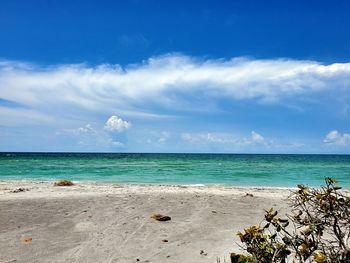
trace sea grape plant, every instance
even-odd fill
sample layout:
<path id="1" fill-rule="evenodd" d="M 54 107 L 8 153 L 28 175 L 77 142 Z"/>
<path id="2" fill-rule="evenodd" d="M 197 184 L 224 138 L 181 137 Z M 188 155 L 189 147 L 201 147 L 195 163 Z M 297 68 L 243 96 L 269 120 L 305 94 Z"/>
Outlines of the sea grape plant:
<path id="1" fill-rule="evenodd" d="M 322 263 L 350 263 L 350 198 L 348 192 L 341 190 L 341 187 L 337 186 L 336 181 L 330 178 L 325 178 L 325 186 L 318 188 L 310 188 L 303 185 L 298 185 L 297 191 L 293 191 L 290 197 L 292 213 L 283 217 L 279 217 L 278 212 L 272 209 L 266 210 L 264 219 L 262 224 L 250 227 L 238 233 L 238 235 L 248 255 L 231 253 L 231 263 L 253 263 L 276 262 L 284 263 L 289 262 L 303 262 L 307 263 L 311 262 Z"/>

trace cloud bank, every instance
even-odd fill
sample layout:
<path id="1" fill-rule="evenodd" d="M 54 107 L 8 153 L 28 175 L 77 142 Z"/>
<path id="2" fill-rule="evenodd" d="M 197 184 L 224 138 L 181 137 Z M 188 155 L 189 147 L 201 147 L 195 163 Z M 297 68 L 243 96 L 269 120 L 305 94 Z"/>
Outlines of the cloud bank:
<path id="1" fill-rule="evenodd" d="M 312 96 L 317 93 L 328 92 L 349 95 L 350 79 L 350 63 L 338 63 L 327 65 L 314 61 L 284 59 L 264 60 L 241 58 L 235 58 L 228 60 L 202 60 L 182 55 L 175 54 L 151 58 L 140 64 L 125 66 L 106 64 L 92 67 L 82 64 L 74 65 L 40 66 L 27 63 L 10 61 L 0 61 L 0 98 L 45 114 L 61 114 L 80 115 L 82 111 L 109 114 L 116 112 L 124 116 L 153 117 L 158 117 L 164 114 L 163 108 L 169 111 L 189 111 L 200 108 L 208 101 L 216 101 L 223 99 L 235 101 L 248 100 L 260 103 L 277 103 L 289 98 L 298 99 Z"/>
<path id="2" fill-rule="evenodd" d="M 154 57 L 137 64 L 124 66 L 105 64 L 94 66 L 82 64 L 51 65 L 47 66 L 15 61 L 0 61 L 0 128 L 9 135 L 3 142 L 13 140 L 15 132 L 26 130 L 29 142 L 32 134 L 40 134 L 39 130 L 44 127 L 56 131 L 70 131 L 83 146 L 88 144 L 124 147 L 130 135 L 134 142 L 142 141 L 142 129 L 154 131 L 146 144 L 167 147 L 168 144 L 177 145 L 176 137 L 180 143 L 188 145 L 223 145 L 255 148 L 274 147 L 304 147 L 298 138 L 293 138 L 291 146 L 285 146 L 285 143 L 272 143 L 270 138 L 276 138 L 284 124 L 280 119 L 285 119 L 288 126 L 282 131 L 293 135 L 293 129 L 304 132 L 309 121 L 314 119 L 323 120 L 326 114 L 328 119 L 335 120 L 332 125 L 337 128 L 337 123 L 348 121 L 350 105 L 350 63 L 340 63 L 326 64 L 316 61 L 285 59 L 267 59 L 263 60 L 247 58 L 215 59 L 196 58 L 178 54 L 170 54 L 162 56 Z M 324 143 L 340 147 L 349 144 L 349 134 L 332 131 L 324 139 Z M 325 128 L 321 127 L 318 131 L 318 142 L 321 148 Z M 267 139 L 252 129 L 269 131 Z M 251 131 L 250 135 L 236 137 L 231 134 L 246 134 Z M 207 133 L 215 126 L 216 133 Z M 301 114 L 309 106 L 309 113 Z M 275 124 L 275 118 L 279 123 Z"/>

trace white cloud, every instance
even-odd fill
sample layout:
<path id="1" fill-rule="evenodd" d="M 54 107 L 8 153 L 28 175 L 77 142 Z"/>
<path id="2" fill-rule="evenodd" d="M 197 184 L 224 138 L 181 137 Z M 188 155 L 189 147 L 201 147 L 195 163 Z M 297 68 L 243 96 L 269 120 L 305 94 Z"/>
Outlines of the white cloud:
<path id="1" fill-rule="evenodd" d="M 191 57 L 180 55 L 167 55 L 149 59 L 141 64 L 131 65 L 123 68 L 119 65 L 101 65 L 94 67 L 89 67 L 83 64 L 73 65 L 65 65 L 42 67 L 22 62 L 0 61 L 0 98 L 25 105 L 33 110 L 51 115 L 85 115 L 92 112 L 100 114 L 110 114 L 115 111 L 126 116 L 139 116 L 143 118 L 150 118 L 162 116 L 164 108 L 172 110 L 187 110 L 202 109 L 207 100 L 218 101 L 222 98 L 233 100 L 254 100 L 259 102 L 272 103 L 291 98 L 295 100 L 316 94 L 320 92 L 342 93 L 349 94 L 350 78 L 350 63 L 339 63 L 324 65 L 315 61 L 293 60 L 289 59 L 259 60 L 240 58 L 236 58 L 228 60 L 198 60 Z M 192 99 L 198 97 L 202 98 L 194 104 Z"/>
<path id="2" fill-rule="evenodd" d="M 95 125 L 87 124 L 77 128 L 72 128 L 68 129 L 66 128 L 60 129 L 55 133 L 55 137 L 62 141 L 66 142 L 70 146 L 78 146 L 80 150 L 90 150 L 94 151 L 97 150 L 101 151 L 106 150 L 106 151 L 113 150 L 126 150 L 128 139 L 125 130 L 130 128 L 131 124 L 128 122 L 116 116 L 111 116 L 104 125 L 100 123 L 101 124 Z"/>
<path id="3" fill-rule="evenodd" d="M 230 135 L 228 134 L 205 133 L 182 133 L 181 135 L 181 139 L 192 143 L 204 142 L 223 143 L 233 143 L 237 141 Z"/>
<path id="4" fill-rule="evenodd" d="M 90 134 L 95 134 L 98 132 L 89 124 L 88 124 L 83 127 L 78 128 L 74 130 L 73 129 L 73 133 L 78 134 L 76 135 L 85 134 L 92 133 Z"/>
<path id="5" fill-rule="evenodd" d="M 324 143 L 335 145 L 346 145 L 350 143 L 350 134 L 346 133 L 341 134 L 341 133 L 336 130 L 332 130 L 334 131 L 331 131 L 326 135 L 324 139 Z"/>
<path id="6" fill-rule="evenodd" d="M 264 143 L 264 141 L 265 141 L 263 136 L 258 133 L 254 131 L 252 131 L 251 134 L 251 138 L 252 142 L 257 143 Z"/>
<path id="7" fill-rule="evenodd" d="M 130 122 L 124 120 L 117 116 L 111 116 L 106 122 L 104 127 L 106 131 L 107 130 L 113 132 L 117 132 L 119 133 L 124 131 L 130 128 L 131 126 Z"/>
<path id="8" fill-rule="evenodd" d="M 74 129 L 64 129 L 60 131 L 56 132 L 56 136 L 63 137 L 69 137 L 74 139 L 79 146 L 87 148 L 91 147 L 106 148 L 124 148 L 125 144 L 119 141 L 110 134 L 103 129 L 95 128 L 90 124 L 86 124 L 85 126 Z"/>
<path id="9" fill-rule="evenodd" d="M 99 139 L 98 142 L 101 145 L 107 145 L 112 146 L 118 148 L 124 148 L 125 146 L 125 144 L 119 141 L 114 140 L 111 138 L 103 138 L 103 137 Z"/>

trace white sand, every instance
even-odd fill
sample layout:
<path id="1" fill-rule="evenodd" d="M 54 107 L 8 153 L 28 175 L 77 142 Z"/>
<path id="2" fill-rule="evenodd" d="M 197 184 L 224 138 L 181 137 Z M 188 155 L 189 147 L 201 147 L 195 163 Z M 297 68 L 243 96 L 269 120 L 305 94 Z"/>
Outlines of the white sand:
<path id="1" fill-rule="evenodd" d="M 4 181 L 0 183 L 0 262 L 16 260 L 12 262 L 187 262 L 217 262 L 217 258 L 229 262 L 229 253 L 239 251 L 237 232 L 251 225 L 259 224 L 263 217 L 265 208 L 273 207 L 285 214 L 287 207 L 286 199 L 290 193 L 290 189 L 262 188 L 233 188 L 218 186 L 170 186 L 79 183 L 71 187 L 54 187 L 52 182 Z M 159 222 L 149 217 L 155 212 L 170 216 L 173 220 L 165 222 Z M 30 191 L 14 193 L 12 191 L 19 188 L 25 188 Z M 33 241 L 25 243 L 20 240 L 26 237 L 31 237 Z M 254 197 L 245 195 L 250 192 Z"/>

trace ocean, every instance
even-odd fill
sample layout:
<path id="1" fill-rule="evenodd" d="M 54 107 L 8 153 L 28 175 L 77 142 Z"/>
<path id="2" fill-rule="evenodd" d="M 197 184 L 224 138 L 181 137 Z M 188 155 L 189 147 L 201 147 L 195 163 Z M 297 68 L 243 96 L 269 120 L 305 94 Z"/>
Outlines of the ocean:
<path id="1" fill-rule="evenodd" d="M 0 153 L 0 180 L 19 180 L 23 179 L 38 180 L 52 180 L 67 179 L 75 181 L 86 181 L 143 184 L 191 184 L 263 187 L 293 187 L 299 184 L 303 184 L 315 187 L 322 185 L 325 177 L 331 177 L 337 180 L 342 187 L 350 188 L 350 155 L 300 155 L 278 154 L 175 154 L 131 153 Z"/>

